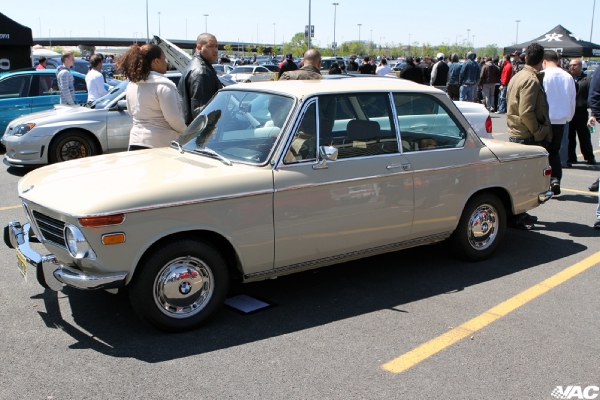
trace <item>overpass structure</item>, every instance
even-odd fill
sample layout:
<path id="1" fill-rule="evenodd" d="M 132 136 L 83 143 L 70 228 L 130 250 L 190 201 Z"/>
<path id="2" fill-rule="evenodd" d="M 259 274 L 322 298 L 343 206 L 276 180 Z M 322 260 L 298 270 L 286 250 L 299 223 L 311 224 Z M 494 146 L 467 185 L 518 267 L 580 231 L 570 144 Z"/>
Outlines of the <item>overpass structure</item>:
<path id="1" fill-rule="evenodd" d="M 141 45 L 146 43 L 146 38 L 105 38 L 83 37 L 57 37 L 53 38 L 48 37 L 44 38 L 33 38 L 34 44 L 38 44 L 44 46 L 70 46 L 79 47 L 82 51 L 86 50 L 91 51 L 90 55 L 94 53 L 96 47 L 128 47 L 133 44 L 137 44 Z M 220 41 L 217 48 L 221 51 L 224 51 L 226 46 L 230 45 L 233 52 L 244 52 L 247 46 L 250 45 L 254 52 L 258 45 L 256 43 L 240 42 L 234 42 Z M 188 50 L 196 48 L 196 40 L 167 39 L 172 43 L 182 49 Z M 270 54 L 272 46 L 271 44 L 262 44 L 265 54 Z"/>

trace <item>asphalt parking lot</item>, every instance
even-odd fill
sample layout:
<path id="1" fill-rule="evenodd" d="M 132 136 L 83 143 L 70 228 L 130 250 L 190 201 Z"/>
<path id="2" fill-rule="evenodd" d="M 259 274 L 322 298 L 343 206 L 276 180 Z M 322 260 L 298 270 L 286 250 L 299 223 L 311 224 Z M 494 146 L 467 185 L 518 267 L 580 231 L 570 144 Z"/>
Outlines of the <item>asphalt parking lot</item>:
<path id="1" fill-rule="evenodd" d="M 530 212 L 540 218 L 533 231 L 509 229 L 499 252 L 488 261 L 467 264 L 448 255 L 444 244 L 411 249 L 237 287 L 232 290 L 272 302 L 276 306 L 247 316 L 225 308 L 205 328 L 182 334 L 162 334 L 143 324 L 131 309 L 127 296 L 65 288 L 62 292 L 44 291 L 31 274 L 26 283 L 17 269 L 15 251 L 0 245 L 0 321 L 0 351 L 3 361 L 0 370 L 0 398 L 55 399 L 92 398 L 249 398 L 272 399 L 288 398 L 551 399 L 554 388 L 600 386 L 600 346 L 599 333 L 600 231 L 592 229 L 598 197 L 586 189 L 600 173 L 600 167 L 578 164 L 564 171 L 561 195 Z M 0 170 L 0 223 L 26 219 L 16 194 L 16 182 L 26 171 L 1 165 Z M 506 141 L 505 116 L 493 115 L 495 138 Z M 592 388 L 587 394 L 600 393 Z M 73 193 L 55 193 L 66 197 Z"/>

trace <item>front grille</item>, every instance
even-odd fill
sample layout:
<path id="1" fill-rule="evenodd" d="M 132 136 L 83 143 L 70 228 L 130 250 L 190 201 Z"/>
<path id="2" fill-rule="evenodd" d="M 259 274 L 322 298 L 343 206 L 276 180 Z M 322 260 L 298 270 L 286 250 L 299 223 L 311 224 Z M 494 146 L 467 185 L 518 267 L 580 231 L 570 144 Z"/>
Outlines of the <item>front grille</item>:
<path id="1" fill-rule="evenodd" d="M 61 247 L 66 248 L 66 244 L 64 238 L 63 231 L 65 224 L 64 222 L 51 217 L 47 216 L 36 211 L 33 211 L 33 216 L 38 227 L 44 240 L 52 243 L 56 245 Z"/>

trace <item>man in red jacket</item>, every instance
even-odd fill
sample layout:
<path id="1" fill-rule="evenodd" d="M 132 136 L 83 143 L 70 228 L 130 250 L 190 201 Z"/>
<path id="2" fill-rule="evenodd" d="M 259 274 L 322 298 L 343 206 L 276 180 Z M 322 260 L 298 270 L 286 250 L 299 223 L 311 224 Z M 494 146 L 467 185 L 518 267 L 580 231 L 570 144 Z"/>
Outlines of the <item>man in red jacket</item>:
<path id="1" fill-rule="evenodd" d="M 501 74 L 500 84 L 500 99 L 498 107 L 498 111 L 495 113 L 502 114 L 506 114 L 507 110 L 507 104 L 506 99 L 508 83 L 512 77 L 513 71 L 509 55 L 504 55 L 504 61 Z"/>

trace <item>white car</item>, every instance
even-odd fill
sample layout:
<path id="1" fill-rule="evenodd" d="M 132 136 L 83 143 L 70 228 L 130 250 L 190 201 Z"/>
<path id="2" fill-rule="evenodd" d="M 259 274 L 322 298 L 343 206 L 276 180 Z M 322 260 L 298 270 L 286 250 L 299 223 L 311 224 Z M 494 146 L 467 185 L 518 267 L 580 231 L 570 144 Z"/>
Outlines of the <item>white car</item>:
<path id="1" fill-rule="evenodd" d="M 244 65 L 235 67 L 230 73 L 231 78 L 236 82 L 241 83 L 257 82 L 264 81 L 268 81 L 273 80 L 273 74 L 268 69 L 263 66 Z"/>

